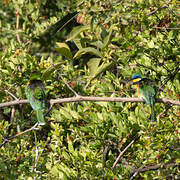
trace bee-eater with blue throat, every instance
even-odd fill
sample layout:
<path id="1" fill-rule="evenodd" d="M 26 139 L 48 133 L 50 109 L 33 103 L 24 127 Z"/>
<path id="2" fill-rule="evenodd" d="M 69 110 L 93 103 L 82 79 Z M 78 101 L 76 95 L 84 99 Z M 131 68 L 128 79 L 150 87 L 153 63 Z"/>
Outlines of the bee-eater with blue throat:
<path id="1" fill-rule="evenodd" d="M 156 89 L 154 85 L 153 84 L 152 80 L 151 80 L 147 78 L 142 78 L 141 75 L 137 74 L 133 74 L 132 76 L 132 80 L 133 84 L 135 84 L 137 89 L 137 93 L 138 97 L 142 97 L 145 100 L 146 104 L 150 106 L 151 108 L 151 114 L 149 118 L 152 121 L 156 121 L 155 113 L 154 108 L 156 92 Z"/>
<path id="2" fill-rule="evenodd" d="M 43 111 L 45 108 L 45 89 L 42 81 L 37 79 L 33 79 L 28 82 L 28 84 L 25 89 L 25 93 L 28 100 L 31 106 L 36 113 L 38 123 L 40 124 L 38 125 L 45 125 L 45 119 L 44 121 Z"/>

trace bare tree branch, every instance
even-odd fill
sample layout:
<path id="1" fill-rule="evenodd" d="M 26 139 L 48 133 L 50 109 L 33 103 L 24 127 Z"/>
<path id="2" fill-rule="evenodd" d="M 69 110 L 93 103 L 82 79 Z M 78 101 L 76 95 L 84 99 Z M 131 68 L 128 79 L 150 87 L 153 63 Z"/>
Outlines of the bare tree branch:
<path id="1" fill-rule="evenodd" d="M 79 96 L 75 96 L 77 97 L 61 98 L 63 99 L 57 98 L 59 99 L 53 99 L 49 100 L 49 102 L 51 106 L 55 104 L 66 103 L 74 102 L 89 101 L 96 101 L 113 102 L 124 102 L 122 103 L 131 102 L 145 102 L 143 99 L 139 98 L 135 98 L 117 97 L 97 97 Z M 12 106 L 20 104 L 27 104 L 29 103 L 28 100 L 16 100 L 14 101 L 7 102 L 3 103 L 0 103 L 0 108 L 11 106 Z M 166 98 L 159 99 L 161 98 L 157 99 L 156 100 L 157 103 L 161 103 L 175 105 L 180 106 L 180 101 L 168 99 Z"/>
<path id="2" fill-rule="evenodd" d="M 16 100 L 14 101 L 7 102 L 3 103 L 0 103 L 0 108 L 5 107 L 16 105 L 23 104 L 28 104 L 29 103 L 28 100 Z"/>
<path id="3" fill-rule="evenodd" d="M 139 98 L 133 98 L 117 97 L 94 97 L 82 96 L 78 96 L 76 97 L 69 98 L 57 99 L 52 99 L 48 102 L 50 102 L 50 104 L 54 104 L 65 103 L 72 102 L 89 101 L 96 101 L 113 102 L 124 102 L 122 103 L 129 102 L 146 102 L 143 99 Z M 180 106 L 180 101 L 171 100 L 169 99 L 164 98 L 162 99 L 157 99 L 156 102 L 158 102 L 168 104 L 176 105 Z"/>

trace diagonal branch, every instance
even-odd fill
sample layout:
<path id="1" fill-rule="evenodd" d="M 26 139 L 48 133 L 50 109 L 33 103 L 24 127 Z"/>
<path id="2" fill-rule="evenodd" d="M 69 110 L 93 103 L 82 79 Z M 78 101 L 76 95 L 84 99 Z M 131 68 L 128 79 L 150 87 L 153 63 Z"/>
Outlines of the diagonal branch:
<path id="1" fill-rule="evenodd" d="M 169 2 L 160 7 L 155 10 L 150 12 L 150 13 L 147 14 L 147 16 L 151 16 L 152 15 L 158 11 L 163 8 L 168 8 L 168 4 L 172 1 L 169 1 Z"/>
<path id="2" fill-rule="evenodd" d="M 74 93 L 75 96 L 80 96 L 69 85 L 65 80 L 62 75 L 56 70 L 57 73 L 58 73 L 58 76 L 60 77 L 65 84 L 70 89 L 70 91 L 72 91 Z M 54 65 L 53 65 L 54 66 Z M 55 68 L 55 67 L 54 68 Z"/>
<path id="3" fill-rule="evenodd" d="M 161 86 L 162 89 L 165 85 L 166 85 L 168 81 L 173 80 L 177 73 L 178 73 L 180 69 L 179 65 L 171 75 L 170 73 L 170 77 L 167 79 L 166 80 Z"/>
<path id="4" fill-rule="evenodd" d="M 6 92 L 16 100 L 18 100 L 18 98 L 13 94 L 7 90 L 4 91 Z"/>
<path id="5" fill-rule="evenodd" d="M 133 143 L 141 136 L 139 136 L 137 137 L 130 142 L 123 151 L 122 150 L 114 163 L 112 167 L 113 170 L 114 168 L 122 156 Z"/>
<path id="6" fill-rule="evenodd" d="M 6 143 L 15 138 L 28 132 L 33 130 L 37 127 L 38 123 L 37 122 L 34 126 L 22 132 L 21 132 L 9 137 L 6 139 L 4 141 L 0 146 L 0 148 L 6 144 Z"/>
<path id="7" fill-rule="evenodd" d="M 178 166 L 178 163 L 177 163 L 171 162 L 173 163 L 162 163 L 154 165 L 144 167 L 136 169 L 131 173 L 133 174 L 130 179 L 131 180 L 133 180 L 139 173 L 147 171 L 154 170 L 164 167 L 167 168 L 171 167 L 175 167 Z"/>

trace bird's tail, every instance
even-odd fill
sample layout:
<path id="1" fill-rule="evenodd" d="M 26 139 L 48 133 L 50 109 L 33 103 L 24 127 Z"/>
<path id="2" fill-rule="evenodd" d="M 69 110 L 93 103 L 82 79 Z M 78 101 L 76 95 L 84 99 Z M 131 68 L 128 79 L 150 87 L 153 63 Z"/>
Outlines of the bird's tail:
<path id="1" fill-rule="evenodd" d="M 43 112 L 42 110 L 37 110 L 36 113 L 37 118 L 39 125 L 45 125 L 46 124 L 44 119 Z"/>
<path id="2" fill-rule="evenodd" d="M 151 121 L 157 121 L 154 109 L 154 105 L 151 105 L 151 114 L 149 118 Z"/>

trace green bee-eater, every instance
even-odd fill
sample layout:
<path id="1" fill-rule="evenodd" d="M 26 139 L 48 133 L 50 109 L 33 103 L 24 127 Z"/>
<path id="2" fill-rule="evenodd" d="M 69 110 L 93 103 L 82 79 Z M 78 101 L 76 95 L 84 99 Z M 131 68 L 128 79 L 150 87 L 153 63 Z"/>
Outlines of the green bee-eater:
<path id="1" fill-rule="evenodd" d="M 150 106 L 151 108 L 151 114 L 149 118 L 152 121 L 156 121 L 155 113 L 154 108 L 156 92 L 156 89 L 151 80 L 146 78 L 142 78 L 139 74 L 135 74 L 131 76 L 133 77 L 132 78 L 133 84 L 135 84 L 137 89 L 137 93 L 138 97 L 141 97 L 145 100 L 146 104 Z"/>
<path id="2" fill-rule="evenodd" d="M 39 125 L 45 125 L 45 119 L 44 121 L 43 111 L 45 108 L 45 89 L 42 81 L 41 80 L 33 79 L 34 80 L 30 80 L 30 81 L 26 87 L 25 90 L 26 96 L 31 106 L 36 113 L 37 118 Z"/>

